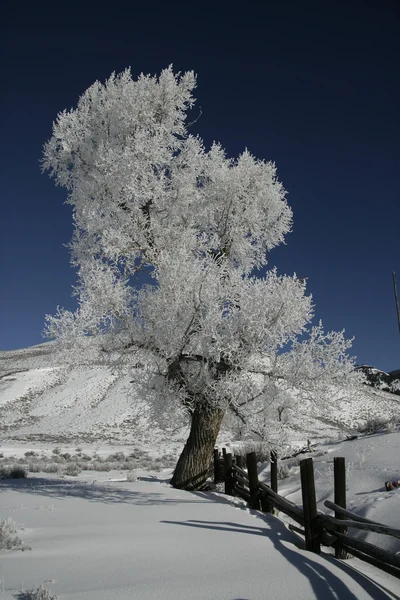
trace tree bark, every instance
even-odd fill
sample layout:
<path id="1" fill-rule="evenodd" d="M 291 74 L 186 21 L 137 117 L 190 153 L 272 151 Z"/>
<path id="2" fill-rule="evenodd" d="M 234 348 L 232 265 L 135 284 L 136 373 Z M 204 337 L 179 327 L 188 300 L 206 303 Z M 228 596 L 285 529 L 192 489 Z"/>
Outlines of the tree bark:
<path id="1" fill-rule="evenodd" d="M 175 488 L 184 489 L 189 491 L 200 490 L 204 487 L 218 434 L 225 411 L 219 407 L 211 405 L 206 402 L 197 404 L 192 416 L 191 429 L 188 439 L 177 463 L 171 483 Z"/>

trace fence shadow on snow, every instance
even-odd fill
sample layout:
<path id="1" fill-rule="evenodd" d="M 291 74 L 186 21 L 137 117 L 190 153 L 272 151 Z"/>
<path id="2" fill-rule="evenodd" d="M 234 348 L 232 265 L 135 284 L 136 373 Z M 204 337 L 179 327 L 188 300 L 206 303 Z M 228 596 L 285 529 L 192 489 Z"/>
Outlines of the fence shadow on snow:
<path id="1" fill-rule="evenodd" d="M 350 554 L 377 567 L 400 579 L 400 555 L 390 552 L 368 542 L 348 536 L 348 529 L 364 530 L 400 539 L 400 530 L 366 519 L 346 509 L 346 473 L 345 460 L 342 456 L 334 458 L 334 502 L 327 500 L 323 504 L 334 512 L 334 516 L 317 512 L 313 461 L 312 457 L 300 460 L 300 472 L 303 505 L 299 506 L 278 494 L 278 459 L 276 453 L 271 453 L 271 475 L 270 486 L 258 480 L 257 460 L 255 452 L 248 453 L 246 457 L 233 455 L 224 449 L 223 456 L 217 448 L 214 452 L 214 483 L 224 482 L 226 494 L 238 496 L 246 500 L 252 509 L 272 514 L 277 510 L 289 516 L 298 525 L 290 524 L 289 529 L 304 537 L 306 549 L 317 554 L 321 552 L 321 545 L 335 548 L 335 558 L 346 559 Z"/>

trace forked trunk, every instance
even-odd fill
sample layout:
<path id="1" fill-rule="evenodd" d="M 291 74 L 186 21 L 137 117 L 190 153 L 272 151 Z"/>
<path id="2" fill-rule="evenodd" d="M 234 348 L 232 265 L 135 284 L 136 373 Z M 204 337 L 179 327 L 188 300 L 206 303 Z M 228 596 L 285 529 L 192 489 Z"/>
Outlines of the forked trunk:
<path id="1" fill-rule="evenodd" d="M 189 490 L 201 490 L 204 486 L 206 480 L 216 441 L 225 411 L 222 409 L 205 403 L 197 405 L 193 413 L 190 433 L 188 439 L 177 463 L 171 483 L 176 488 Z"/>

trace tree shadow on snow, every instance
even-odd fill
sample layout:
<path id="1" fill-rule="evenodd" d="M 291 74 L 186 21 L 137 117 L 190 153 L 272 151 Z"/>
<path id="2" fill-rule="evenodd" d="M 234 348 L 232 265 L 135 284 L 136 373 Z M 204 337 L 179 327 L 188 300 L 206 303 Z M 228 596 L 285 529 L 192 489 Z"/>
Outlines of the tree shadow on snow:
<path id="1" fill-rule="evenodd" d="M 289 546 L 295 546 L 304 551 L 304 544 L 286 528 L 283 523 L 271 516 L 253 513 L 253 515 L 264 521 L 265 526 L 249 526 L 233 522 L 214 522 L 194 520 L 182 521 L 161 521 L 162 523 L 222 531 L 264 536 L 269 538 L 281 555 L 303 575 L 308 579 L 313 590 L 313 598 L 324 598 L 324 600 L 359 600 L 356 596 L 342 580 L 329 569 L 313 558 L 313 554 L 292 550 Z M 359 584 L 374 600 L 400 600 L 400 597 L 389 591 L 352 567 L 334 559 L 328 555 L 324 554 L 322 559 L 340 571 L 347 574 L 354 582 Z"/>
<path id="2" fill-rule="evenodd" d="M 184 498 L 181 493 L 178 498 L 172 498 L 163 493 L 162 488 L 157 492 L 140 491 L 113 485 L 113 482 L 93 483 L 87 482 L 35 477 L 31 478 L 10 480 L 0 480 L 0 492 L 11 490 L 43 496 L 50 498 L 63 500 L 72 497 L 85 499 L 89 501 L 110 504 L 155 505 L 199 504 L 208 502 L 208 498 L 189 494 Z M 141 481 L 149 481 L 157 483 L 155 479 L 142 478 Z M 117 482 L 125 484 L 130 485 L 126 482 Z"/>

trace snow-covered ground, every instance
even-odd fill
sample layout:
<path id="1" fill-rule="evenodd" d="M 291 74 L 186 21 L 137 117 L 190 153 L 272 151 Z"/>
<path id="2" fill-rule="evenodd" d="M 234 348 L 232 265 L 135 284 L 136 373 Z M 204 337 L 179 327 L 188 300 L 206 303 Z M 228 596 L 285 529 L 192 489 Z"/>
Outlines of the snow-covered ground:
<path id="1" fill-rule="evenodd" d="M 229 499 L 218 492 L 188 493 L 169 487 L 170 467 L 181 449 L 187 432 L 183 429 L 175 430 L 154 422 L 151 408 L 141 399 L 127 377 L 98 366 L 71 369 L 53 362 L 50 343 L 34 348 L 0 354 L 0 466 L 23 460 L 58 473 L 29 472 L 27 479 L 0 479 L 0 522 L 9 517 L 22 526 L 18 534 L 31 550 L 0 550 L 0 599 L 24 598 L 19 592 L 42 584 L 62 599 L 92 600 L 119 599 L 208 599 L 212 600 L 303 599 L 353 600 L 399 598 L 400 581 L 354 558 L 344 562 L 334 560 L 326 548 L 320 557 L 304 551 L 301 540 L 288 530 L 286 516 L 273 517 L 249 511 L 241 499 Z M 309 439 L 316 444 L 314 455 L 318 509 L 328 512 L 322 502 L 333 497 L 333 456 L 346 456 L 348 508 L 363 516 L 397 528 L 400 521 L 400 489 L 386 493 L 383 482 L 400 478 L 400 433 L 394 425 L 392 433 L 369 435 L 345 442 L 346 434 L 354 433 L 357 425 L 368 419 L 381 418 L 395 422 L 400 413 L 400 397 L 366 387 L 365 396 L 356 404 L 345 398 L 321 415 L 305 405 L 299 419 L 302 427 L 293 428 L 293 439 L 298 445 Z M 281 462 L 280 493 L 301 505 L 299 457 Z M 114 471 L 83 470 L 78 476 L 65 475 L 66 464 L 82 461 L 86 454 L 87 465 L 109 461 Z M 400 540 L 381 535 L 361 533 L 357 535 L 394 552 L 400 552 Z M 220 441 L 235 446 L 234 439 L 225 428 Z M 260 465 L 260 478 L 269 481 L 268 465 Z M 109 457 L 124 451 L 129 461 Z"/>
<path id="2" fill-rule="evenodd" d="M 19 590 L 33 588 L 43 584 L 61 599 L 88 600 L 160 599 L 171 600 L 259 600 L 269 598 L 278 600 L 324 598 L 340 600 L 349 600 L 398 598 L 399 581 L 355 559 L 340 563 L 328 555 L 317 556 L 303 550 L 301 543 L 278 518 L 247 510 L 240 500 L 231 502 L 228 498 L 211 492 L 190 493 L 173 489 L 167 483 L 170 474 L 165 471 L 155 477 L 147 473 L 138 473 L 138 481 L 127 482 L 115 473 L 91 478 L 63 479 L 39 475 L 15 481 L 0 481 L 0 514 L 21 524 L 25 529 L 19 532 L 22 539 L 32 550 L 0 550 L 0 571 L 4 580 L 4 591 L 0 597 L 9 600 L 16 597 Z M 392 510 L 397 505 L 389 500 Z"/>
<path id="3" fill-rule="evenodd" d="M 400 480 L 400 432 L 395 433 L 367 435 L 351 441 L 346 441 L 326 446 L 319 446 L 314 453 L 309 454 L 314 459 L 314 471 L 318 509 L 325 513 L 332 514 L 324 505 L 325 500 L 333 500 L 333 459 L 337 456 L 345 457 L 346 465 L 346 486 L 347 508 L 360 516 L 400 529 L 400 488 L 389 492 L 385 490 L 384 481 Z M 282 462 L 281 467 L 286 464 L 288 477 L 278 482 L 279 493 L 299 505 L 302 503 L 299 468 L 298 463 L 304 456 Z M 349 533 L 392 552 L 400 553 L 400 539 L 364 531 L 353 530 Z M 269 468 L 267 466 L 260 475 L 269 484 Z"/>

